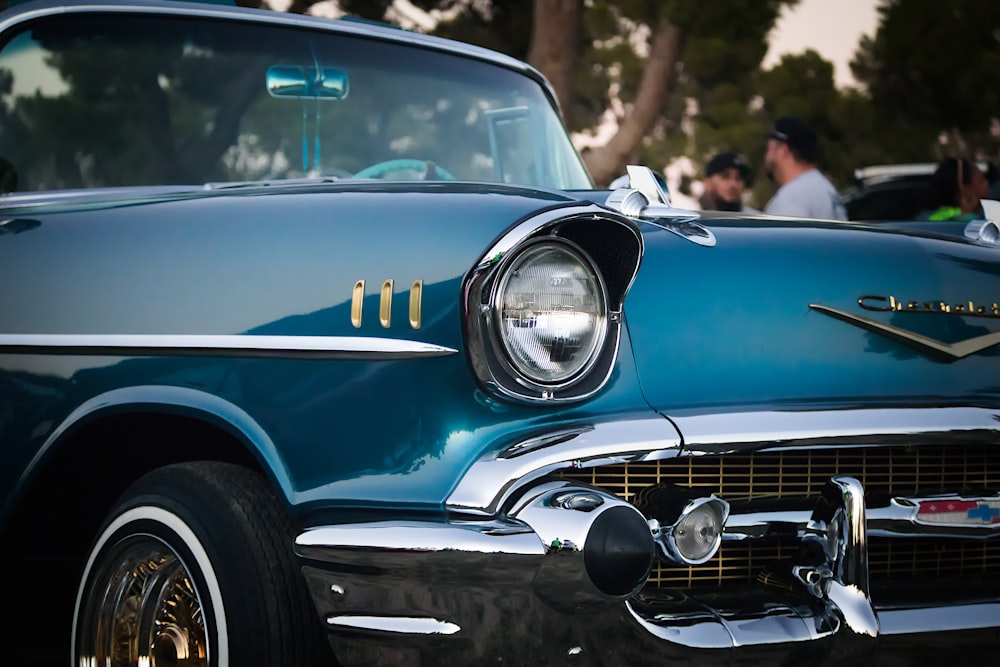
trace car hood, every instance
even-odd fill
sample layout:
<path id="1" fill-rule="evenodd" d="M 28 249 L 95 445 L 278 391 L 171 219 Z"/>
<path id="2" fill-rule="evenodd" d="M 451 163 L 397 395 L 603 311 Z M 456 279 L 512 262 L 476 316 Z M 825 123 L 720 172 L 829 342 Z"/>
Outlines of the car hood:
<path id="1" fill-rule="evenodd" d="M 855 224 L 803 223 L 761 218 L 755 221 L 717 220 L 706 222 L 718 238 L 715 247 L 698 246 L 653 225 L 646 226 L 644 263 L 626 302 L 626 319 L 643 392 L 653 406 L 668 416 L 719 410 L 787 409 L 1000 403 L 1000 262 L 1000 250 L 962 241 Z M 953 355 L 983 347 L 958 358 Z"/>
<path id="2" fill-rule="evenodd" d="M 460 281 L 499 236 L 519 221 L 539 211 L 578 203 L 564 194 L 496 185 L 452 183 L 353 182 L 310 187 L 266 187 L 219 191 L 135 192 L 28 198 L 1 207 L 6 243 L 0 243 L 0 278 L 9 286 L 0 301 L 6 331 L 88 334 L 127 333 L 231 333 L 363 336 L 412 339 L 453 347 L 462 345 L 458 315 Z M 423 283 L 423 324 L 417 329 L 406 323 L 406 311 L 398 306 L 390 328 L 379 325 L 379 294 L 385 282 L 403 301 L 415 280 Z M 359 328 L 351 324 L 352 290 L 364 280 L 365 323 Z M 59 271 L 30 281 L 20 280 L 37 266 L 59 267 Z"/>

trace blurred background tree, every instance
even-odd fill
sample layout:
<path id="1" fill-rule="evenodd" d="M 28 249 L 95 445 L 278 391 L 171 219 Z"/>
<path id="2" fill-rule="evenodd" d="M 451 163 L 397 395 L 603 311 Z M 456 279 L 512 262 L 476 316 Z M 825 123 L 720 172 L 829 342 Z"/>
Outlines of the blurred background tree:
<path id="1" fill-rule="evenodd" d="M 530 62 L 550 80 L 569 126 L 597 185 L 604 186 L 636 161 L 660 170 L 678 158 L 689 158 L 698 180 L 706 159 L 719 150 L 740 151 L 757 170 L 752 201 L 762 207 L 775 189 L 760 169 L 769 124 L 780 115 L 800 115 L 815 127 L 820 138 L 820 166 L 840 188 L 850 184 L 855 167 L 900 162 L 931 162 L 953 154 L 996 162 L 1000 152 L 1000 3 L 992 0 L 879 0 L 876 34 L 862 37 L 851 65 L 858 88 L 837 88 L 833 76 L 833 65 L 813 50 L 786 56 L 768 70 L 762 66 L 772 31 L 782 11 L 795 6 L 799 0 L 730 0 L 724 3 L 672 0 L 409 0 L 409 5 L 433 17 L 428 32 L 490 48 Z M 402 15 L 397 0 L 337 0 L 338 11 L 371 20 L 398 22 Z M 240 5 L 300 12 L 314 11 L 319 0 L 236 0 Z"/>
<path id="2" fill-rule="evenodd" d="M 855 78 L 862 83 L 871 102 L 877 134 L 884 150 L 903 160 L 916 160 L 954 155 L 970 155 L 980 158 L 995 158 L 1000 150 L 1000 3 L 974 0 L 939 2 L 932 0 L 891 0 L 881 3 L 879 28 L 876 34 L 862 39 L 851 66 Z"/>
<path id="3" fill-rule="evenodd" d="M 832 65 L 813 50 L 786 56 L 771 69 L 762 68 L 770 34 L 781 12 L 799 0 L 734 0 L 724 3 L 696 3 L 684 0 L 411 0 L 412 4 L 439 17 L 432 33 L 488 47 L 531 62 L 552 82 L 570 130 L 574 132 L 596 184 L 604 185 L 623 172 L 625 164 L 639 162 L 660 170 L 677 157 L 689 157 L 698 173 L 709 156 L 720 150 L 737 150 L 760 170 L 769 123 L 781 115 L 800 115 L 815 127 L 820 137 L 821 166 L 841 188 L 849 184 L 856 167 L 879 163 L 935 161 L 948 154 L 995 161 L 1000 150 L 1000 3 L 975 0 L 881 0 L 877 32 L 862 38 L 851 66 L 859 88 L 836 88 Z M 393 20 L 392 0 L 340 0 L 340 10 L 370 19 Z M 761 207 L 775 189 L 765 176 L 753 182 L 753 201 Z M 306 11 L 314 3 L 309 0 L 292 0 L 292 11 Z"/>

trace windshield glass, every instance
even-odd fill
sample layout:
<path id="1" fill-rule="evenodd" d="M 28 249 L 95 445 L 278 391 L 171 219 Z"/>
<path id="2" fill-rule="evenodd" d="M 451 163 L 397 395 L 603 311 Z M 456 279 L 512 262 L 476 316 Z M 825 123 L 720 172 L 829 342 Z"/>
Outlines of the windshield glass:
<path id="1" fill-rule="evenodd" d="M 541 85 L 518 72 L 465 57 L 362 37 L 263 24 L 161 16 L 100 14 L 44 18 L 31 25 L 0 48 L 0 156 L 5 162 L 4 191 L 207 183 L 315 177 L 492 181 L 561 189 L 588 189 L 590 181 Z"/>

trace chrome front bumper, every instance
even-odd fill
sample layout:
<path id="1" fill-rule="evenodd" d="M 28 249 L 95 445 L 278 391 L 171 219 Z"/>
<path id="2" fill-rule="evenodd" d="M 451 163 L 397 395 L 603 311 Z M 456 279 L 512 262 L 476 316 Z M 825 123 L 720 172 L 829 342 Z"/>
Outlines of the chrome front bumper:
<path id="1" fill-rule="evenodd" d="M 528 512 L 532 500 L 579 484 L 544 477 L 558 468 L 669 458 L 680 454 L 680 440 L 663 431 L 666 420 L 638 420 L 593 426 L 540 436 L 508 448 L 474 468 L 452 496 L 453 521 L 387 521 L 319 526 L 300 534 L 295 543 L 319 613 L 342 663 L 459 664 L 499 659 L 508 664 L 629 664 L 653 660 L 689 659 L 728 662 L 731 648 L 760 658 L 820 662 L 827 656 L 855 660 L 894 643 L 907 651 L 930 636 L 962 636 L 964 650 L 980 644 L 988 655 L 1000 646 L 1000 597 L 994 590 L 956 599 L 873 601 L 869 586 L 867 541 L 870 531 L 887 536 L 912 534 L 906 513 L 896 506 L 878 508 L 868 516 L 862 484 L 851 477 L 832 477 L 813 510 L 776 516 L 763 513 L 731 515 L 726 537 L 731 540 L 750 539 L 773 523 L 794 524 L 803 547 L 779 584 L 685 590 L 644 588 L 635 594 L 572 596 L 589 584 L 580 558 L 592 518 L 583 516 L 588 510 L 567 506 L 563 514 Z M 934 533 L 953 538 L 969 537 L 974 531 L 939 531 Z M 976 532 L 974 537 L 995 538 L 994 530 Z"/>
<path id="2" fill-rule="evenodd" d="M 792 589 L 760 588 L 703 596 L 647 590 L 620 601 L 572 612 L 539 593 L 548 580 L 546 565 L 560 554 L 521 521 L 379 522 L 315 528 L 300 535 L 296 543 L 313 596 L 338 656 L 344 664 L 380 662 L 463 664 L 484 659 L 484 652 L 516 663 L 564 661 L 583 664 L 634 660 L 639 646 L 646 658 L 662 653 L 664 658 L 721 649 L 774 646 L 806 642 L 850 646 L 850 655 L 876 650 L 876 637 L 978 629 L 987 631 L 986 642 L 997 642 L 1000 629 L 1000 599 L 969 600 L 963 603 L 877 607 L 868 594 L 864 496 L 859 482 L 849 478 L 835 478 L 813 515 L 805 539 L 814 541 L 824 560 L 791 567 Z"/>

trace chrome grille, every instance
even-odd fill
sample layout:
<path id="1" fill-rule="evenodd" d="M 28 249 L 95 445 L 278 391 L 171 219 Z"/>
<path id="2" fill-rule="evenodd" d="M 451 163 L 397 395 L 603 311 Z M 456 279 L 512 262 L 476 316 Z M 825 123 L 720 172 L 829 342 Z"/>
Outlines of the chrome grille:
<path id="1" fill-rule="evenodd" d="M 709 491 L 731 502 L 750 499 L 818 496 L 827 481 L 836 474 L 858 478 L 868 494 L 913 496 L 921 494 L 975 492 L 987 489 L 1000 490 L 1000 447 L 925 446 L 921 447 L 883 447 L 757 452 L 711 456 L 683 457 L 667 460 L 567 470 L 561 476 L 601 487 L 628 501 L 642 488 L 662 482 Z"/>
<path id="2" fill-rule="evenodd" d="M 1000 446 L 951 446 L 883 447 L 760 452 L 680 458 L 651 462 L 612 465 L 564 471 L 560 476 L 604 488 L 631 503 L 643 488 L 663 482 L 712 492 L 731 502 L 791 497 L 816 498 L 830 478 L 838 474 L 858 478 L 870 497 L 932 495 L 936 493 L 995 493 L 1000 491 Z M 868 549 L 872 580 L 925 575 L 938 577 L 1000 574 L 1000 540 L 933 540 L 872 538 Z M 654 567 L 649 583 L 659 587 L 692 587 L 753 582 L 770 565 L 797 555 L 797 541 L 724 542 L 717 556 L 704 565 L 688 567 L 659 562 Z"/>
<path id="3" fill-rule="evenodd" d="M 870 576 L 872 580 L 885 581 L 911 578 L 918 575 L 926 578 L 992 576 L 1000 575 L 1000 540 L 947 540 L 871 538 L 868 547 Z M 760 542 L 723 543 L 717 556 L 702 566 L 688 567 L 658 561 L 654 566 L 648 583 L 657 587 L 689 588 L 752 583 L 759 580 L 768 569 L 781 561 L 794 558 L 798 551 L 797 543 Z"/>

